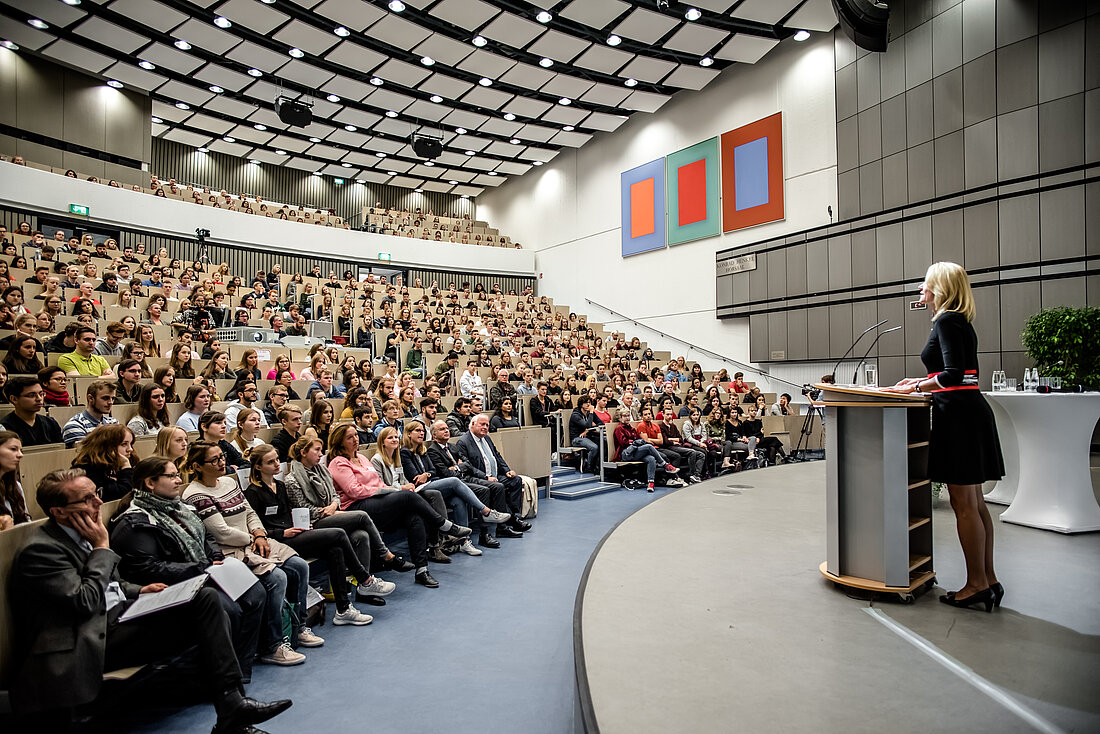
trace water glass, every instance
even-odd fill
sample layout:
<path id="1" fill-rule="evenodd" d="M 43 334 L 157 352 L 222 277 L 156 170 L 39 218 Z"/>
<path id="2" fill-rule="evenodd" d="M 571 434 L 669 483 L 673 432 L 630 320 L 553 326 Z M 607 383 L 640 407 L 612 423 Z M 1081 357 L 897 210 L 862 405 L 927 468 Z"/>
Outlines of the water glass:
<path id="1" fill-rule="evenodd" d="M 865 386 L 871 388 L 877 388 L 877 365 L 873 364 L 866 364 L 864 368 Z"/>
<path id="2" fill-rule="evenodd" d="M 1005 382 L 1005 390 L 1011 392 L 1015 392 L 1017 389 L 1017 382 L 1016 378 L 1007 378 Z"/>
<path id="3" fill-rule="evenodd" d="M 1038 387 L 1050 387 L 1050 377 L 1038 377 Z"/>
<path id="4" fill-rule="evenodd" d="M 1005 391 L 1006 375 L 1003 370 L 996 370 L 992 372 L 992 391 L 996 392 Z"/>
<path id="5" fill-rule="evenodd" d="M 1053 376 L 1050 378 L 1050 385 L 1053 390 L 1060 390 L 1061 388 L 1062 378 L 1059 376 Z"/>

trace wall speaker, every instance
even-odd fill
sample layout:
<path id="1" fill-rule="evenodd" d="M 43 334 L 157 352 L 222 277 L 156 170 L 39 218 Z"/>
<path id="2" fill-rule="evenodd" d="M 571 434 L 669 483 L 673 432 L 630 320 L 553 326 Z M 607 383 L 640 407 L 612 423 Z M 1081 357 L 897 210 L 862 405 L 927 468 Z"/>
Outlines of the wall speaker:
<path id="1" fill-rule="evenodd" d="M 427 159 L 433 159 L 438 157 L 443 153 L 441 141 L 436 139 L 423 137 L 414 137 L 412 141 L 412 147 L 415 154 L 419 157 Z"/>
<path id="2" fill-rule="evenodd" d="M 275 100 L 275 110 L 280 120 L 284 123 L 288 125 L 300 127 L 305 127 L 311 124 L 312 120 L 312 113 L 309 105 L 282 97 Z"/>
<path id="3" fill-rule="evenodd" d="M 859 47 L 869 51 L 880 52 L 886 51 L 888 42 L 888 28 L 889 8 L 886 3 L 873 0 L 831 0 L 840 25 L 845 34 Z"/>

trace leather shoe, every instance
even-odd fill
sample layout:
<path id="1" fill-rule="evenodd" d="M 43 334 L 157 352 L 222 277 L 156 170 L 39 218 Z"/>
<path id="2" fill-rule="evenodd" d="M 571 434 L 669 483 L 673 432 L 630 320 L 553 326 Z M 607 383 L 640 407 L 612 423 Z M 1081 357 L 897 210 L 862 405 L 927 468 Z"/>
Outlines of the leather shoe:
<path id="1" fill-rule="evenodd" d="M 238 734 L 243 731 L 247 731 L 250 725 L 266 721 L 282 713 L 292 705 L 292 701 L 288 699 L 278 700 L 267 703 L 258 701 L 244 696 L 235 708 L 219 719 L 213 728 L 212 734 Z"/>
<path id="2" fill-rule="evenodd" d="M 415 583 L 422 585 L 429 588 L 437 588 L 440 584 L 426 571 L 415 574 Z"/>
<path id="3" fill-rule="evenodd" d="M 381 562 L 383 568 L 403 573 L 414 570 L 415 569 L 415 565 L 407 561 L 402 557 L 398 555 L 394 555 L 390 560 Z"/>
<path id="4" fill-rule="evenodd" d="M 451 563 L 451 559 L 438 547 L 434 547 L 430 549 L 429 556 L 430 561 L 442 564 L 447 564 Z"/>
<path id="5" fill-rule="evenodd" d="M 478 545 L 488 548 L 495 549 L 500 547 L 500 543 L 492 535 L 487 533 L 484 533 L 479 536 Z"/>
<path id="6" fill-rule="evenodd" d="M 523 537 L 523 533 L 508 525 L 499 525 L 497 529 L 497 537 L 504 538 L 519 538 Z"/>
<path id="7" fill-rule="evenodd" d="M 371 595 L 372 596 L 357 596 L 356 602 L 357 601 L 364 604 L 376 606 L 385 606 L 386 602 L 385 598 Z"/>
<path id="8" fill-rule="evenodd" d="M 521 520 L 517 518 L 511 524 L 513 528 L 518 531 L 523 532 L 530 531 L 532 528 L 532 524 L 528 522 Z"/>

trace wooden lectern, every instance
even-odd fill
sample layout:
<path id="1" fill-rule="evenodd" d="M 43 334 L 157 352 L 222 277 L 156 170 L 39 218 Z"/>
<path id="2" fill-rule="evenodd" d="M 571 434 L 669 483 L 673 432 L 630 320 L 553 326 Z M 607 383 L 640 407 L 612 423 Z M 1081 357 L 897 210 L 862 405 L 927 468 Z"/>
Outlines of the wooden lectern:
<path id="1" fill-rule="evenodd" d="M 934 581 L 932 548 L 931 485 L 927 473 L 930 426 L 929 396 L 925 394 L 897 394 L 866 388 L 819 384 L 826 409 L 827 505 L 827 561 L 819 566 L 823 576 L 839 585 L 899 595 L 903 601 L 911 602 L 917 589 Z"/>

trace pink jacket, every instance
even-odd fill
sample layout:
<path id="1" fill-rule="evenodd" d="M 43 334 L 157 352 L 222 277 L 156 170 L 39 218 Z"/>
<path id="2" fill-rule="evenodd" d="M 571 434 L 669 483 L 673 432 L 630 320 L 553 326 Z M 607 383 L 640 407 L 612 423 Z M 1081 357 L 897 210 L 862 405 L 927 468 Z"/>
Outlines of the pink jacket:
<path id="1" fill-rule="evenodd" d="M 353 461 L 341 456 L 336 457 L 329 462 L 327 467 L 333 479 L 335 487 L 340 498 L 340 507 L 344 511 L 357 500 L 373 496 L 380 491 L 388 488 L 379 475 L 368 461 L 361 455 L 357 453 Z"/>

